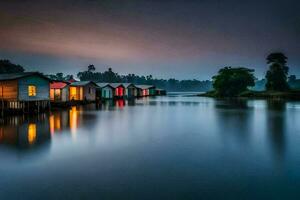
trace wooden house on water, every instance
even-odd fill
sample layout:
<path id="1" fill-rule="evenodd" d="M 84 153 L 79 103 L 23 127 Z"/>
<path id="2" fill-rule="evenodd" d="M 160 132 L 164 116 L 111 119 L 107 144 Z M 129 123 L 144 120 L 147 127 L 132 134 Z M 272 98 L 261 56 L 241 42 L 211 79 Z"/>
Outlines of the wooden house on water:
<path id="1" fill-rule="evenodd" d="M 31 112 L 35 111 L 39 112 L 41 109 L 45 109 L 50 107 L 50 96 L 49 98 L 51 80 L 45 76 L 40 73 L 36 72 L 25 72 L 21 73 L 0 74 L 0 94 L 1 104 L 0 108 L 2 113 L 6 111 L 16 111 Z"/>
<path id="2" fill-rule="evenodd" d="M 130 83 L 122 83 L 122 84 L 125 88 L 125 97 L 129 99 L 136 98 L 138 95 L 138 89 L 134 84 Z"/>
<path id="3" fill-rule="evenodd" d="M 72 82 L 69 86 L 69 99 L 73 101 L 95 101 L 96 99 L 96 91 L 99 87 L 97 84 L 92 81 L 79 81 L 77 82 Z"/>
<path id="4" fill-rule="evenodd" d="M 157 87 L 156 91 L 156 95 L 162 96 L 167 94 L 166 90 L 162 89 L 158 89 Z"/>
<path id="5" fill-rule="evenodd" d="M 156 95 L 156 93 L 155 86 L 151 85 L 135 85 L 138 89 L 138 95 L 139 97 L 152 96 Z"/>
<path id="6" fill-rule="evenodd" d="M 110 83 L 97 83 L 98 87 L 100 88 L 97 93 L 97 97 L 100 97 L 102 99 L 113 99 L 114 95 L 114 89 L 113 87 L 108 84 Z"/>
<path id="7" fill-rule="evenodd" d="M 50 98 L 51 102 L 68 102 L 69 100 L 69 85 L 70 83 L 63 81 L 53 81 L 50 85 Z"/>
<path id="8" fill-rule="evenodd" d="M 121 83 L 110 83 L 109 85 L 113 88 L 114 98 L 116 98 L 120 99 L 125 97 L 125 88 L 123 84 Z"/>
<path id="9" fill-rule="evenodd" d="M 123 84 L 121 83 L 97 83 L 97 84 L 101 89 L 101 98 L 104 99 L 112 99 L 117 98 L 115 99 L 120 99 L 125 97 L 125 88 Z"/>

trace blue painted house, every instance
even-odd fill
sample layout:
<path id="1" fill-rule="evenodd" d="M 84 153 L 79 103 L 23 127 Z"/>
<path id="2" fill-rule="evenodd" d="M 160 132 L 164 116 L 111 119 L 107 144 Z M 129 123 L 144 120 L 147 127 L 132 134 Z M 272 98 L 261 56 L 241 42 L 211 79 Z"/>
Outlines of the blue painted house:
<path id="1" fill-rule="evenodd" d="M 39 109 L 44 107 L 49 106 L 50 98 L 50 84 L 51 80 L 45 76 L 40 73 L 36 72 L 24 72 L 21 73 L 0 74 L 0 98 L 2 102 L 1 108 L 22 109 L 24 109 L 27 105 L 28 111 L 30 107 Z"/>

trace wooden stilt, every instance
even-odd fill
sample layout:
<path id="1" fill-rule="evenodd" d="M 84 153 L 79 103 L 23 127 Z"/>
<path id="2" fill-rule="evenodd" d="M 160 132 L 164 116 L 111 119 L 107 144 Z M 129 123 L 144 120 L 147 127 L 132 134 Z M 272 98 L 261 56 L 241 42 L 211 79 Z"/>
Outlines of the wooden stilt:
<path id="1" fill-rule="evenodd" d="M 51 110 L 51 106 L 50 101 L 48 101 L 49 113 Z"/>

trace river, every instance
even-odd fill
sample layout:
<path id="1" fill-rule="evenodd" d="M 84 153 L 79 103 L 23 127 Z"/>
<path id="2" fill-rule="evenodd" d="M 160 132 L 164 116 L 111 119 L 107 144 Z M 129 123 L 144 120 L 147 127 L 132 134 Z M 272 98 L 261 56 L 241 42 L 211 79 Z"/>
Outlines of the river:
<path id="1" fill-rule="evenodd" d="M 163 97 L 151 97 L 128 102 L 124 101 L 108 102 L 97 108 L 94 104 L 33 116 L 21 116 L 7 117 L 0 122 L 0 199 L 165 199 L 300 199 L 300 102 L 271 101 L 261 100 L 222 100 L 178 94 Z"/>

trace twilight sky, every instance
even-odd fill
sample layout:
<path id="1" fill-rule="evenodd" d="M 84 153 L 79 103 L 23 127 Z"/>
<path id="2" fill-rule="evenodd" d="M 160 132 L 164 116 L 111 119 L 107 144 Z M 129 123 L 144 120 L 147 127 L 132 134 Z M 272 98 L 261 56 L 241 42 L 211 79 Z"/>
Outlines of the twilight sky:
<path id="1" fill-rule="evenodd" d="M 300 1 L 296 0 L 225 0 L 80 0 L 2 0 L 0 4 L 0 59 L 7 58 L 13 62 L 26 66 L 27 70 L 37 70 L 47 73 L 61 72 L 75 74 L 79 71 L 85 69 L 88 64 L 94 64 L 98 71 L 104 71 L 108 66 L 121 74 L 133 73 L 141 75 L 151 74 L 157 78 L 200 79 L 208 79 L 217 72 L 220 67 L 229 66 L 242 66 L 255 69 L 255 75 L 261 79 L 266 70 L 265 56 L 272 51 L 283 51 L 289 58 L 290 73 L 300 75 Z"/>

